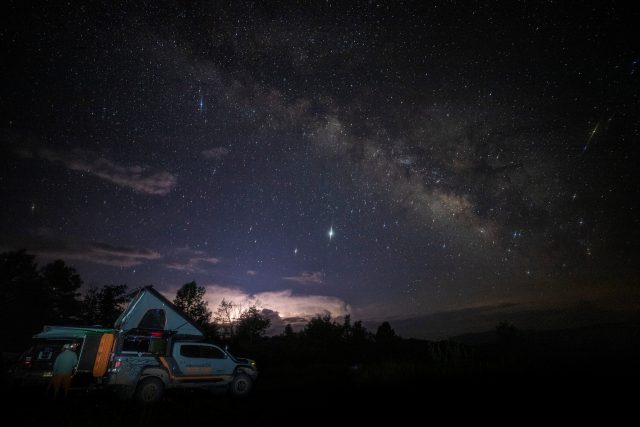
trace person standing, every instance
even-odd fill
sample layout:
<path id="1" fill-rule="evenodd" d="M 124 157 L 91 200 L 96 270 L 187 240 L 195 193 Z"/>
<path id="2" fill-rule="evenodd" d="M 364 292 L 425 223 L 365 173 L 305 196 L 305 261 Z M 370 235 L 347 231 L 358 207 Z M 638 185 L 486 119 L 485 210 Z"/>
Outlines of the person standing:
<path id="1" fill-rule="evenodd" d="M 63 350 L 55 359 L 53 367 L 53 376 L 51 382 L 51 386 L 53 386 L 53 398 L 56 399 L 61 386 L 64 391 L 64 397 L 67 397 L 74 368 L 75 368 L 78 362 L 78 358 L 76 354 L 77 342 L 63 345 Z"/>

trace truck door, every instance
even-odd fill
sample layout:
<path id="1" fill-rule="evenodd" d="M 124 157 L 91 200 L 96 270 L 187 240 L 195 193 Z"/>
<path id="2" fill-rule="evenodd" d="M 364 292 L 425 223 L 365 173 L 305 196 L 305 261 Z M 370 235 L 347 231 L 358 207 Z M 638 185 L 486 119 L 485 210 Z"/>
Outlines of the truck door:
<path id="1" fill-rule="evenodd" d="M 227 355 L 226 353 L 216 346 L 212 345 L 202 346 L 202 355 L 210 361 L 214 376 L 228 376 L 232 375 L 236 365 Z"/>
<path id="2" fill-rule="evenodd" d="M 175 346 L 174 353 L 174 358 L 178 366 L 181 375 L 190 377 L 205 376 L 212 376 L 214 373 L 212 359 L 204 357 L 205 352 L 201 349 L 206 346 L 201 344 L 189 343 L 179 343 Z"/>

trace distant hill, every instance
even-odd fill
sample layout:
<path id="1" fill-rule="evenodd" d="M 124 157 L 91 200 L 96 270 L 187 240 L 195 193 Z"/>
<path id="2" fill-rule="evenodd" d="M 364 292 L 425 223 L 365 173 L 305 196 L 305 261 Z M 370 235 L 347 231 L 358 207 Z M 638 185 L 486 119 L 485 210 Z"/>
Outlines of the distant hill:
<path id="1" fill-rule="evenodd" d="M 594 326 L 593 333 L 609 324 L 640 324 L 640 311 L 616 311 L 592 305 L 579 303 L 574 306 L 550 309 L 537 309 L 516 304 L 501 304 L 467 308 L 407 318 L 395 318 L 383 319 L 390 322 L 396 333 L 405 338 L 415 338 L 435 341 L 455 337 L 480 343 L 491 341 L 489 335 L 483 336 L 489 331 L 494 331 L 499 322 L 506 321 L 514 325 L 521 331 L 570 330 Z M 365 322 L 365 326 L 374 332 L 380 323 L 370 322 Z"/>
<path id="2" fill-rule="evenodd" d="M 607 377 L 614 376 L 619 377 L 640 376 L 640 366 L 637 362 L 640 358 L 640 322 L 630 321 L 626 322 L 592 325 L 576 328 L 552 330 L 534 330 L 520 331 L 517 337 L 509 343 L 501 342 L 495 331 L 459 335 L 451 338 L 452 341 L 472 346 L 478 351 L 478 355 L 490 366 L 497 367 L 498 371 L 506 369 L 516 370 L 522 373 L 537 373 L 549 375 L 566 374 L 587 374 L 591 376 Z"/>
<path id="3" fill-rule="evenodd" d="M 551 330 L 531 330 L 519 331 L 523 340 L 529 343 L 542 345 L 562 342 L 576 346 L 582 347 L 597 343 L 604 345 L 609 349 L 622 346 L 629 348 L 636 346 L 640 349 L 640 321 L 635 321 L 592 325 L 574 328 Z M 453 341 L 468 345 L 483 345 L 496 344 L 498 340 L 495 330 L 463 334 L 448 338 Z"/>

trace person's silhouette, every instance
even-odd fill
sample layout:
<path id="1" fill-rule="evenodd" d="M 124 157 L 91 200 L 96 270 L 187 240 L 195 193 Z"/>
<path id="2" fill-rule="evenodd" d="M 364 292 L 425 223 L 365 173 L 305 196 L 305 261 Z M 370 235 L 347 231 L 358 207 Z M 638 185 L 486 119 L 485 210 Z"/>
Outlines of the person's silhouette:
<path id="1" fill-rule="evenodd" d="M 55 400 L 61 386 L 64 391 L 64 397 L 67 397 L 74 368 L 75 368 L 78 362 L 78 358 L 75 352 L 77 348 L 77 342 L 63 345 L 63 350 L 55 359 L 53 367 L 53 375 L 50 386 L 53 386 L 53 396 Z"/>

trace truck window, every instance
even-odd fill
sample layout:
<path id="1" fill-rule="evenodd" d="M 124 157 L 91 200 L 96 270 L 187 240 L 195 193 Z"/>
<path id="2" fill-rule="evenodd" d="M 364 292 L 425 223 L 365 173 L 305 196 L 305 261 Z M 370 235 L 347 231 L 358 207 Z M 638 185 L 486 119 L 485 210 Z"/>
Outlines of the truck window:
<path id="1" fill-rule="evenodd" d="M 182 345 L 180 351 L 180 355 L 185 357 L 194 358 L 225 359 L 225 354 L 221 350 L 215 347 L 203 345 Z"/>
<path id="2" fill-rule="evenodd" d="M 201 357 L 200 354 L 200 346 L 196 345 L 182 345 L 180 349 L 180 355 L 185 357 L 192 358 L 197 358 Z"/>
<path id="3" fill-rule="evenodd" d="M 216 359 L 223 359 L 225 358 L 225 354 L 219 349 L 215 347 L 207 346 L 201 346 L 201 357 L 205 358 Z"/>
<path id="4" fill-rule="evenodd" d="M 166 347 L 166 339 L 160 337 L 156 337 L 144 335 L 129 335 L 124 337 L 122 349 L 123 352 L 148 353 L 159 354 L 164 354 Z"/>

